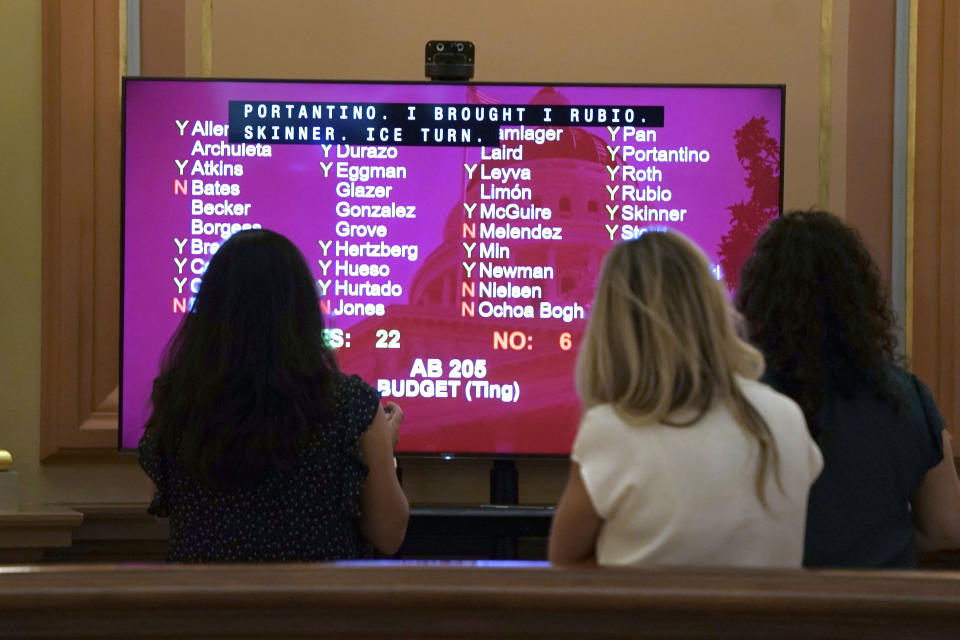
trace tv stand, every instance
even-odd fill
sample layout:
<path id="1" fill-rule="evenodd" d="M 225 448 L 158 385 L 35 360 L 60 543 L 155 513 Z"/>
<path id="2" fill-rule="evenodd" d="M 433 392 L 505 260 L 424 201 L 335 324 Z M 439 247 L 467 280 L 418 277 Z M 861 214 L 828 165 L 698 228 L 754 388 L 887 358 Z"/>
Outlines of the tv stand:
<path id="1" fill-rule="evenodd" d="M 406 539 L 397 557 L 402 559 L 541 560 L 546 559 L 546 542 L 554 510 L 553 506 L 539 505 L 501 505 L 493 504 L 471 505 L 436 504 L 432 505 L 415 505 L 411 507 L 411 516 Z M 524 545 L 520 544 L 521 537 L 526 540 Z"/>
<path id="2" fill-rule="evenodd" d="M 503 506 L 512 505 L 517 505 L 519 501 L 519 487 L 518 470 L 514 460 L 506 459 L 496 459 L 493 463 L 490 473 L 490 504 Z M 518 538 L 514 535 L 493 535 L 491 540 L 494 558 L 503 559 L 516 559 L 518 554 Z"/>
<path id="3" fill-rule="evenodd" d="M 490 505 L 517 505 L 519 501 L 519 484 L 518 471 L 515 461 L 511 459 L 498 459 L 493 461 L 490 473 Z"/>

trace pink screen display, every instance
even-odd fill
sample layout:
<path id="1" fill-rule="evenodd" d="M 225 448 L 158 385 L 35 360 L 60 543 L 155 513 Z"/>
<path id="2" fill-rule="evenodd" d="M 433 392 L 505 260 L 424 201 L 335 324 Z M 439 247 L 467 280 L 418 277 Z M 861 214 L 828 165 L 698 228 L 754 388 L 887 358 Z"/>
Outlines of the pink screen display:
<path id="1" fill-rule="evenodd" d="M 286 235 L 299 247 L 314 272 L 331 343 L 343 371 L 358 374 L 405 410 L 400 452 L 436 454 L 569 454 L 580 412 L 573 381 L 574 365 L 602 259 L 612 244 L 654 229 L 675 228 L 695 240 L 730 287 L 762 226 L 780 212 L 783 87 L 478 85 L 128 79 L 125 83 L 123 269 L 121 368 L 121 448 L 135 448 L 150 410 L 149 395 L 164 346 L 191 305 L 210 257 L 232 232 L 260 226 Z"/>

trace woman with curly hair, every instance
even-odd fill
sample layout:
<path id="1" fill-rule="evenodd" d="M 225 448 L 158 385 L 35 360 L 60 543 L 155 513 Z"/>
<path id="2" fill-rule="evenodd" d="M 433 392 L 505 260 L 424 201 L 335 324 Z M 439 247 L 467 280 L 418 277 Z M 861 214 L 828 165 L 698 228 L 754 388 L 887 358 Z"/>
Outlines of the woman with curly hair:
<path id="1" fill-rule="evenodd" d="M 735 304 L 744 317 L 749 338 L 763 351 L 768 366 L 763 380 L 798 402 L 824 456 L 825 467 L 810 493 L 805 541 L 805 566 L 905 567 L 915 565 L 914 551 L 960 547 L 960 488 L 943 419 L 928 389 L 914 376 L 896 364 L 894 318 L 878 270 L 856 231 L 828 212 L 796 210 L 774 221 L 758 240 L 741 273 Z"/>

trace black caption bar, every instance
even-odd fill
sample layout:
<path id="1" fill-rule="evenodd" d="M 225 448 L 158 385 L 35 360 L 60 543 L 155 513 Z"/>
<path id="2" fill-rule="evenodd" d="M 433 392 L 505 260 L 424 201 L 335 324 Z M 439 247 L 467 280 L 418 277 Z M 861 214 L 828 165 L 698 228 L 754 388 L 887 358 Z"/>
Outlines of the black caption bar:
<path id="1" fill-rule="evenodd" d="M 664 123 L 664 108 L 660 106 L 588 106 L 554 105 L 344 103 L 229 101 L 229 142 L 234 143 L 294 144 L 337 144 L 415 146 L 494 146 L 500 144 L 500 127 L 557 127 L 630 126 L 659 129 Z"/>

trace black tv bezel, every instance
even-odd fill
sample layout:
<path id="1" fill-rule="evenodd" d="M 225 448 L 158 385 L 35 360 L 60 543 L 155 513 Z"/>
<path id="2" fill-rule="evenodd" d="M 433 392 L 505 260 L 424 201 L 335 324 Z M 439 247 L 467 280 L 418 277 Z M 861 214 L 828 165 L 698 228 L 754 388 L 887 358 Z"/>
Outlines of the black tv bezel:
<path id="1" fill-rule="evenodd" d="M 243 83 L 310 84 L 337 85 L 355 84 L 366 85 L 410 85 L 433 86 L 439 85 L 482 86 L 631 88 L 750 89 L 779 89 L 781 98 L 780 129 L 780 152 L 779 215 L 783 215 L 784 183 L 784 160 L 786 113 L 786 84 L 746 83 L 635 83 L 519 82 L 443 82 L 423 80 L 340 80 L 261 78 L 126 76 L 122 77 L 121 96 L 120 217 L 120 247 L 119 362 L 117 443 L 120 454 L 135 454 L 137 449 L 123 447 L 123 377 L 125 270 L 126 172 L 126 148 L 127 82 L 140 82 Z M 400 459 L 461 460 L 568 460 L 570 454 L 538 453 L 461 452 L 432 452 L 400 451 L 395 454 Z"/>

